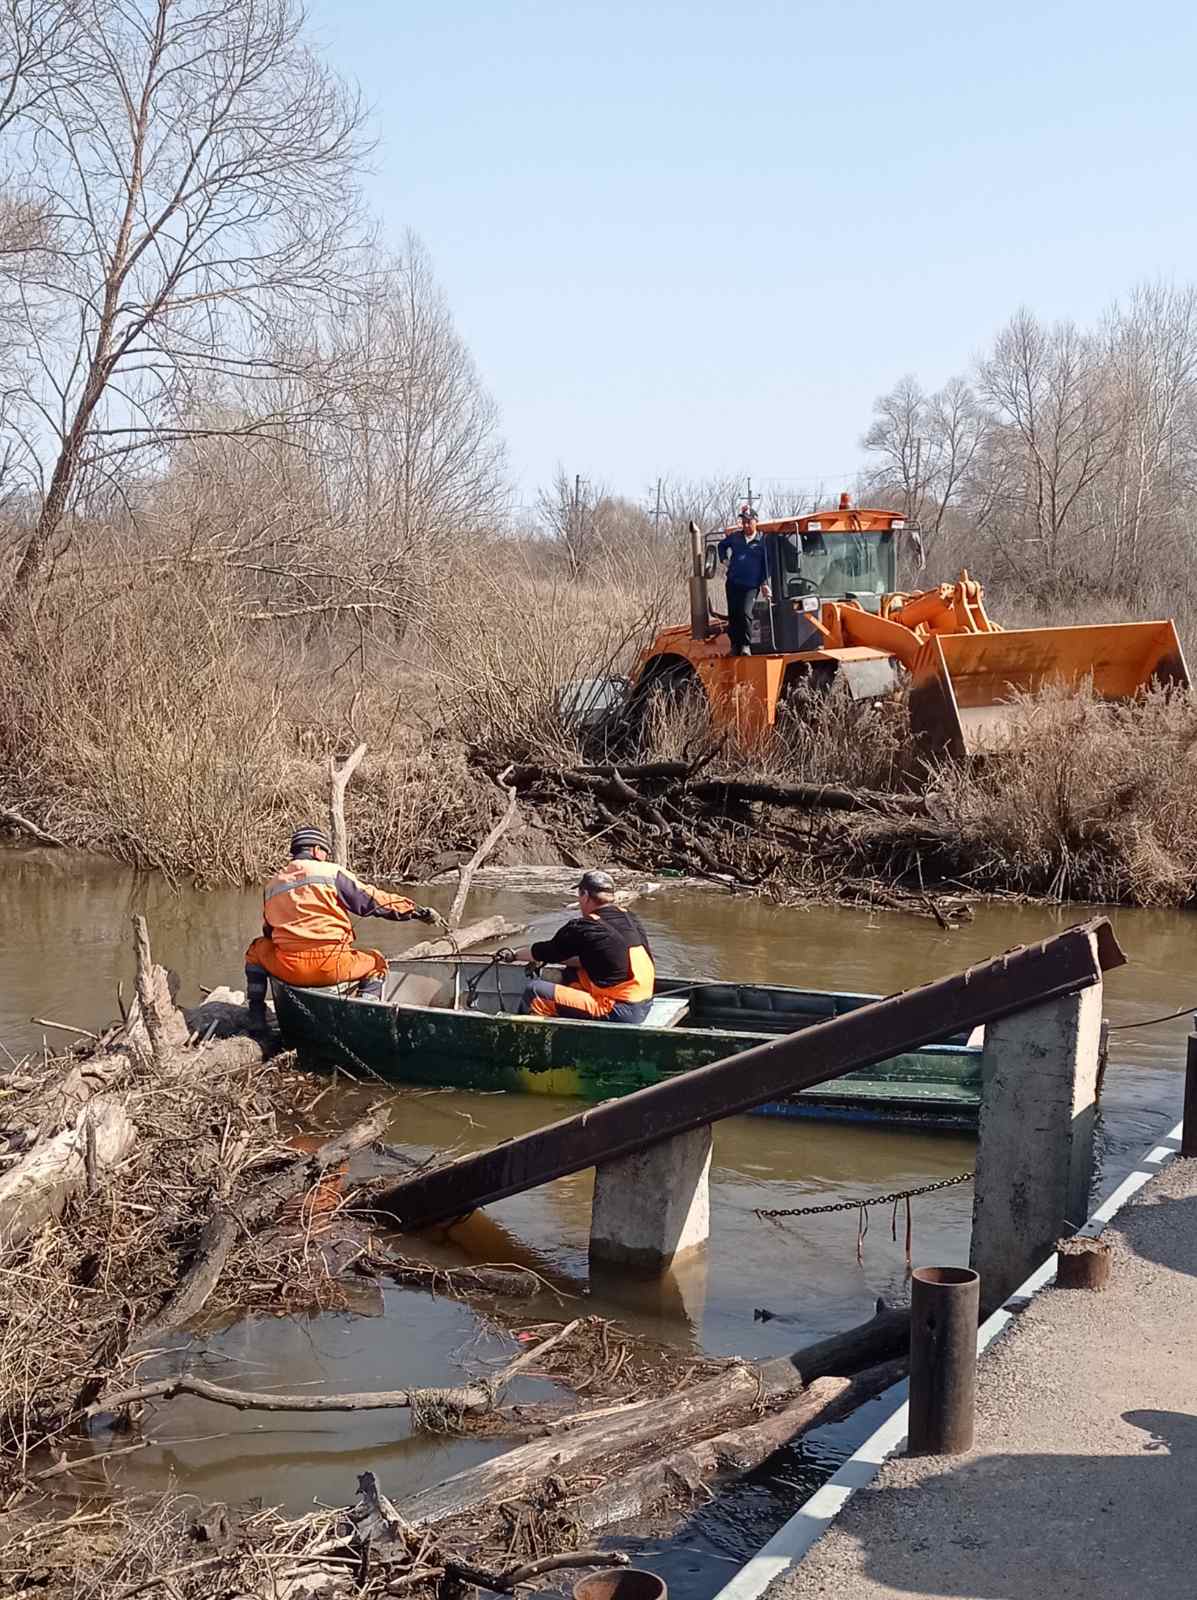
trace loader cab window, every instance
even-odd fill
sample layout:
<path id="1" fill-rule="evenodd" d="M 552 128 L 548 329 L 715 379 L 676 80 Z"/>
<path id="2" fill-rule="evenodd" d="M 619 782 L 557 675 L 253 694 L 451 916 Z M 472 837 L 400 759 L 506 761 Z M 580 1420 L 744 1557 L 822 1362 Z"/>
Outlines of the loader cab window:
<path id="1" fill-rule="evenodd" d="M 813 530 L 799 535 L 786 536 L 796 544 L 800 541 L 802 578 L 809 585 L 800 592 L 815 593 L 824 598 L 841 598 L 851 593 L 880 595 L 893 592 L 896 586 L 896 553 L 893 532 L 824 532 Z"/>
<path id="2" fill-rule="evenodd" d="M 781 593 L 784 598 L 791 599 L 818 594 L 819 588 L 813 569 L 805 562 L 802 542 L 797 534 L 782 534 L 777 537 L 778 561 L 780 569 Z"/>

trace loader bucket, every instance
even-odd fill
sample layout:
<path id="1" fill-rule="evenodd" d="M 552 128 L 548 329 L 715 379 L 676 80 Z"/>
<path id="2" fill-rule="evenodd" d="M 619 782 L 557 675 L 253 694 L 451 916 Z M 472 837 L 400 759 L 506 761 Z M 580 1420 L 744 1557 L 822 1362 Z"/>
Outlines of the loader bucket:
<path id="1" fill-rule="evenodd" d="M 1003 744 L 1017 714 L 1012 704 L 1020 694 L 1034 693 L 1051 684 L 1072 689 L 1089 679 L 1095 695 L 1108 700 L 1130 699 L 1151 685 L 1189 686 L 1190 679 L 1173 621 L 1159 621 L 1015 630 L 990 633 L 933 635 L 920 652 L 912 671 L 911 716 L 913 733 L 931 750 L 961 759 L 994 750 Z"/>

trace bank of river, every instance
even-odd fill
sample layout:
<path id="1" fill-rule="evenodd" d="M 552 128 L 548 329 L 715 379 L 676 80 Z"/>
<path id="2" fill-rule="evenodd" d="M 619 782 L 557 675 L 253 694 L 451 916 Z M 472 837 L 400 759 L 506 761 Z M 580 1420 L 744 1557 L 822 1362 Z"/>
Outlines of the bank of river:
<path id="1" fill-rule="evenodd" d="M 769 1356 L 863 1319 L 877 1296 L 904 1293 L 903 1248 L 891 1238 L 888 1213 L 875 1212 L 858 1268 L 855 1212 L 807 1219 L 780 1230 L 757 1222 L 753 1207 L 826 1202 L 907 1187 L 965 1170 L 972 1165 L 972 1142 L 959 1137 L 740 1118 L 716 1130 L 710 1249 L 663 1291 L 614 1280 L 588 1283 L 586 1255 L 590 1173 L 508 1201 L 419 1241 L 423 1254 L 446 1261 L 526 1260 L 569 1293 L 589 1292 L 584 1309 L 619 1318 L 697 1352 Z M 0 850 L 0 916 L 9 934 L 0 948 L 0 1044 L 16 1055 L 65 1038 L 29 1022 L 33 1015 L 91 1027 L 113 1015 L 118 978 L 130 989 L 129 917 L 138 910 L 148 916 L 156 955 L 179 972 L 187 1000 L 201 983 L 239 982 L 240 953 L 258 926 L 259 899 L 253 892 L 176 893 L 103 860 L 50 851 Z M 668 970 L 889 993 L 1079 920 L 1083 910 L 999 905 L 981 907 L 974 922 L 950 934 L 921 919 L 837 909 L 790 911 L 718 893 L 675 890 L 643 902 L 641 913 Z M 155 1420 L 156 1447 L 129 1459 L 124 1481 L 151 1489 L 172 1481 L 206 1499 L 241 1500 L 254 1495 L 294 1508 L 351 1497 L 356 1474 L 371 1466 L 398 1496 L 495 1451 L 490 1443 L 410 1436 L 406 1415 L 384 1412 L 333 1418 L 241 1415 L 178 1399 Z M 205 1341 L 203 1361 L 212 1375 L 256 1387 L 386 1388 L 456 1377 L 460 1354 L 486 1355 L 489 1342 L 466 1307 L 408 1290 L 389 1289 L 379 1315 L 250 1320 Z M 859 1419 L 830 1436 L 817 1436 L 756 1484 L 695 1520 L 662 1560 L 682 1600 L 700 1600 L 766 1532 L 793 1508 L 796 1490 L 868 1426 Z M 1100 1158 L 1108 1176 L 1177 1117 L 1187 1019 L 1115 1034 L 1105 1096 Z M 1106 1010 L 1114 1025 L 1197 1001 L 1190 914 L 1118 910 L 1111 916 L 1133 964 L 1109 980 Z M 399 1097 L 388 1137 L 408 1149 L 475 1148 L 541 1124 L 572 1107 L 537 1097 L 433 1095 Z M 966 1255 L 972 1190 L 966 1185 L 914 1204 L 916 1261 L 954 1261 Z M 565 915 L 561 896 L 485 893 L 471 897 L 471 915 L 499 911 L 546 926 Z M 403 927 L 376 922 L 369 936 L 392 954 L 419 935 Z M 789 1314 L 789 1324 L 753 1320 L 757 1306 Z M 548 1301 L 529 1309 L 529 1321 L 563 1312 Z M 446 908 L 449 890 L 425 894 Z"/>

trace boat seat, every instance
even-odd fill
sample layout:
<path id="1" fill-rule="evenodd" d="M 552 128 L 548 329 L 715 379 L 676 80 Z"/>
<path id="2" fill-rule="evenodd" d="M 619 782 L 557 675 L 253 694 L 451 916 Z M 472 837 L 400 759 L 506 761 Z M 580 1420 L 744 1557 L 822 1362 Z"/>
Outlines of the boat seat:
<path id="1" fill-rule="evenodd" d="M 689 1009 L 688 998 L 666 995 L 656 997 L 651 1001 L 648 1013 L 641 1026 L 663 1028 L 675 1026 L 685 1017 Z"/>
<path id="2" fill-rule="evenodd" d="M 452 982 L 442 977 L 410 972 L 402 975 L 398 983 L 392 987 L 388 985 L 387 1000 L 391 1003 L 426 1007 L 452 1004 Z"/>

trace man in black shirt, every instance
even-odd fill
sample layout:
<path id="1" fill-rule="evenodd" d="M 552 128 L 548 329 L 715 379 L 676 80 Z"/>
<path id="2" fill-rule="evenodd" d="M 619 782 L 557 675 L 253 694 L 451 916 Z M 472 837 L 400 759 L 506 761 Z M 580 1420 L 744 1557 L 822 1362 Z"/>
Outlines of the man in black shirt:
<path id="1" fill-rule="evenodd" d="M 567 923 L 548 940 L 535 942 L 522 950 L 498 952 L 502 960 L 559 964 L 576 971 L 577 986 L 556 984 L 535 976 L 524 990 L 520 1011 L 540 1016 L 638 1023 L 645 1021 L 653 995 L 655 968 L 647 936 L 637 917 L 614 904 L 615 885 L 609 874 L 599 871 L 585 872 L 577 887 L 580 916 Z"/>

